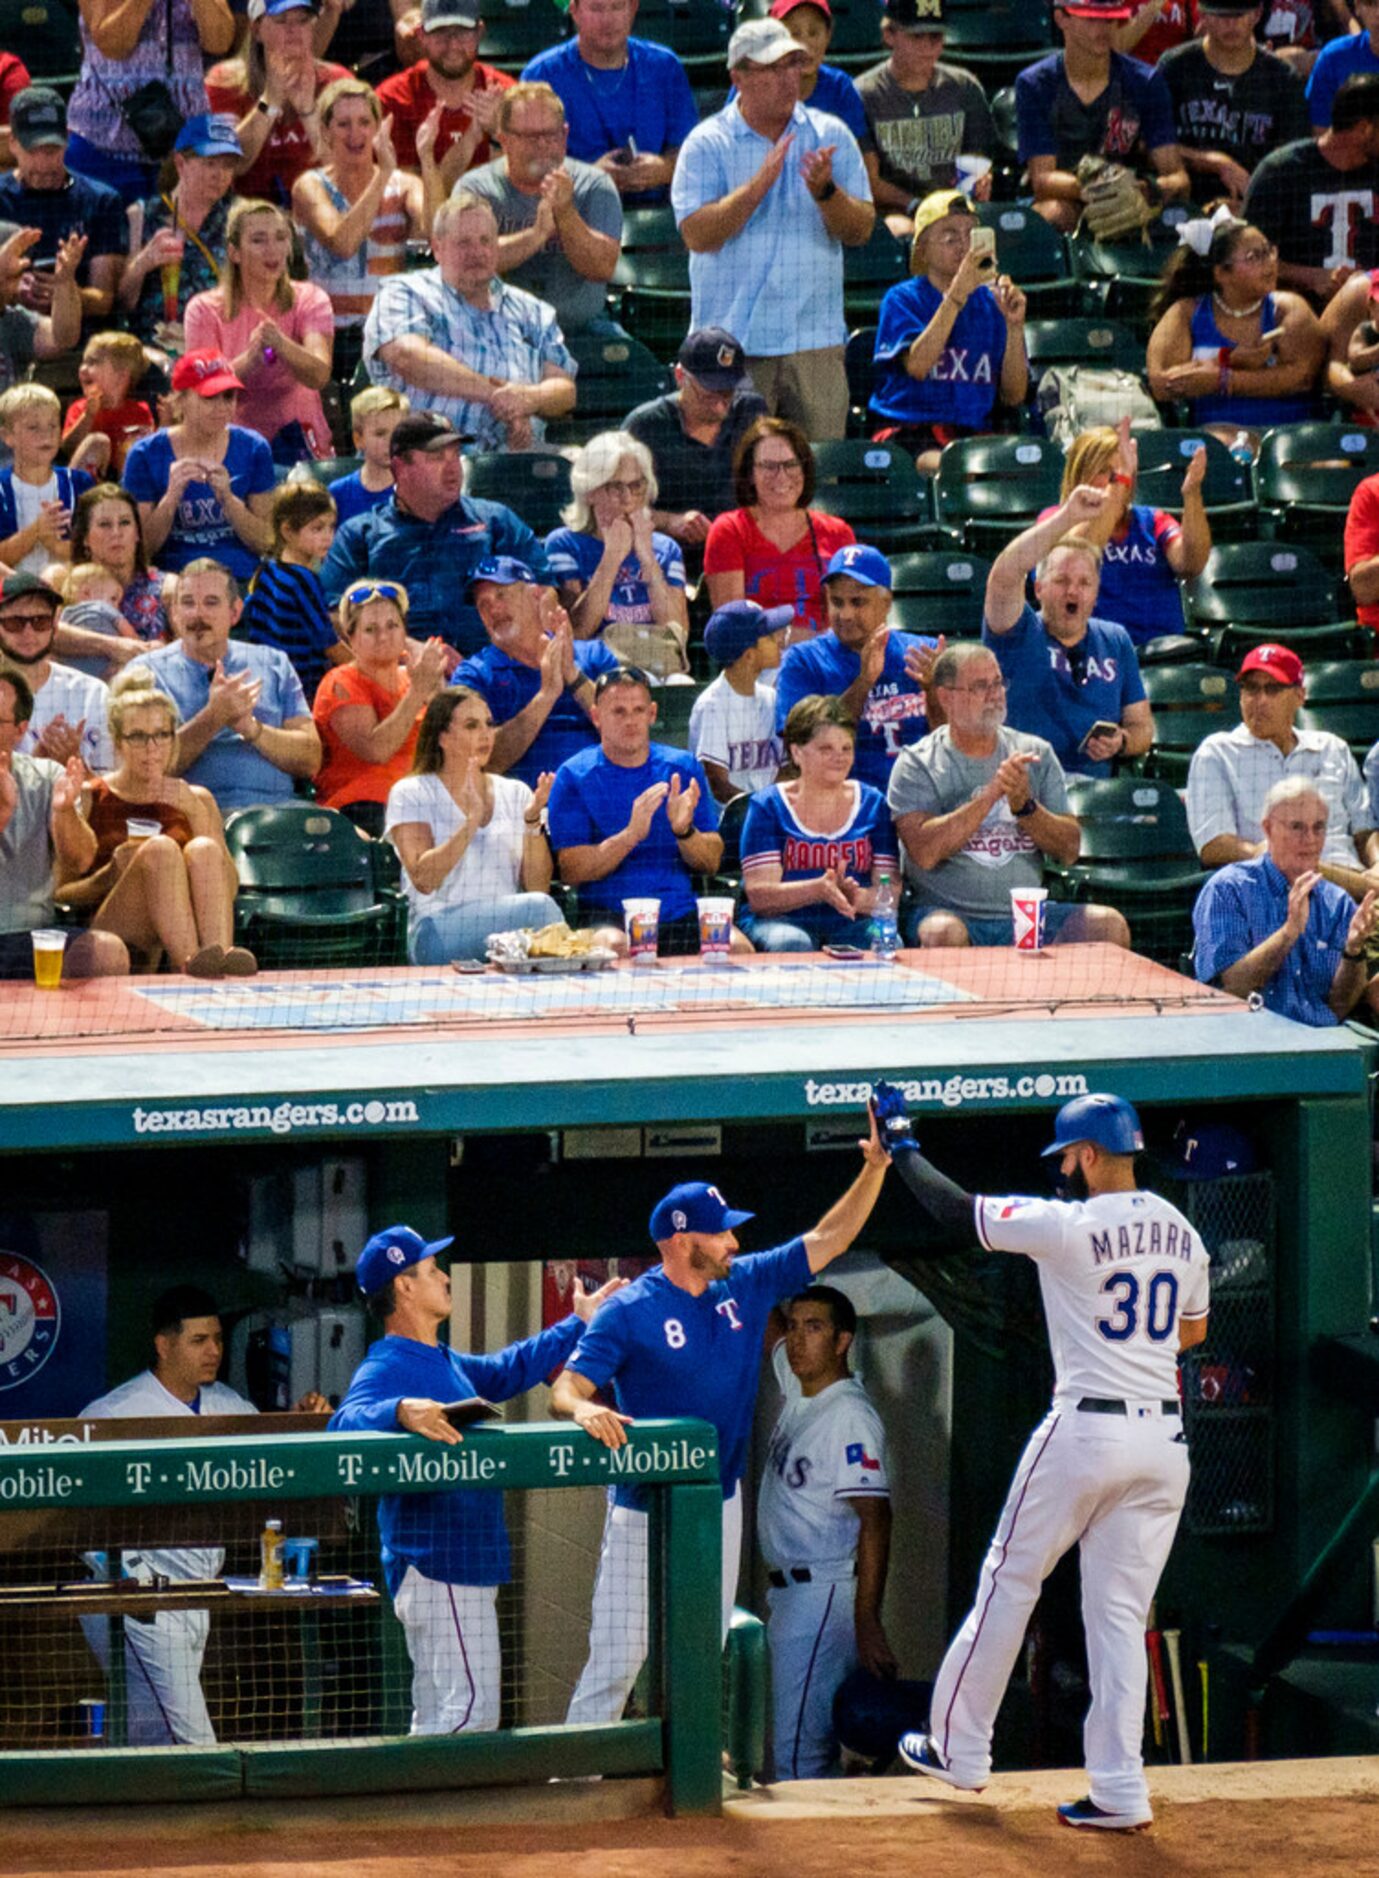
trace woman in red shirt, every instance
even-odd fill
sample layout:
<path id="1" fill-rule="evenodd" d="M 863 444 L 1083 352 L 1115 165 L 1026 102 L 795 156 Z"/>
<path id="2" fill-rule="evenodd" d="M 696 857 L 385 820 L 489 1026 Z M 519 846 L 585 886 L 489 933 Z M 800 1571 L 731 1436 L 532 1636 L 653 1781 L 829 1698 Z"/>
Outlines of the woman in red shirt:
<path id="1" fill-rule="evenodd" d="M 391 786 L 410 771 L 420 719 L 429 701 L 445 686 L 445 646 L 439 639 L 428 640 L 407 668 L 407 591 L 399 583 L 366 579 L 355 581 L 341 596 L 339 630 L 355 661 L 328 671 L 317 691 L 312 712 L 325 754 L 315 785 L 318 801 L 340 811 L 371 835 L 382 835 L 385 805 Z"/>
<path id="2" fill-rule="evenodd" d="M 761 417 L 744 433 L 733 467 L 738 507 L 715 519 L 705 542 L 704 569 L 714 610 L 734 599 L 749 598 L 768 608 L 788 604 L 796 610 L 790 640 L 810 639 L 827 628 L 820 583 L 831 555 L 857 538 L 848 523 L 808 508 L 815 486 L 815 465 L 809 441 L 800 427 L 780 418 Z"/>
<path id="3" fill-rule="evenodd" d="M 344 66 L 314 57 L 313 44 L 318 9 L 314 0 L 248 0 L 250 35 L 242 56 L 221 62 L 207 74 L 206 88 L 210 112 L 232 114 L 244 155 L 235 190 L 240 196 L 262 198 L 287 207 L 295 180 L 316 161 L 313 143 L 317 99 L 328 84 L 349 74 Z"/>

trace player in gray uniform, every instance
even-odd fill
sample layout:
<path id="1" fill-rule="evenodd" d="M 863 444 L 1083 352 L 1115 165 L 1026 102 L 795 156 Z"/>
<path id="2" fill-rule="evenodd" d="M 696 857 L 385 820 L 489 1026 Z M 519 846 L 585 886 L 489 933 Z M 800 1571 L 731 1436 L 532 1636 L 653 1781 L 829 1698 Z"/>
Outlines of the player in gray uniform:
<path id="1" fill-rule="evenodd" d="M 832 1713 L 837 1689 L 859 1662 L 875 1674 L 894 1675 L 896 1665 L 879 1616 L 889 1557 L 891 1520 L 882 1424 L 862 1385 L 849 1373 L 848 1356 L 856 1334 L 856 1312 L 845 1292 L 818 1284 L 798 1294 L 785 1305 L 786 1331 L 772 1355 L 786 1398 L 772 1435 L 757 1505 L 757 1537 L 768 1565 L 775 1774 L 778 1780 L 823 1777 L 839 1760 Z"/>
<path id="2" fill-rule="evenodd" d="M 1178 1394 L 1177 1353 L 1204 1340 L 1209 1302 L 1207 1252 L 1187 1219 L 1161 1197 L 1136 1187 L 1134 1157 L 1144 1146 L 1139 1120 L 1130 1104 L 1110 1094 L 1082 1096 L 1060 1108 L 1047 1156 L 1057 1156 L 1069 1200 L 972 1197 L 921 1156 L 900 1092 L 881 1082 L 873 1095 L 880 1131 L 900 1175 L 929 1217 L 944 1231 L 972 1232 L 987 1250 L 1024 1253 L 1037 1263 L 1055 1371 L 1054 1403 L 1025 1448 L 984 1564 L 974 1607 L 948 1649 L 934 1687 L 929 1732 L 902 1736 L 899 1753 L 912 1769 L 956 1787 L 980 1792 L 990 1775 L 993 1725 L 1043 1581 L 1066 1551 L 1079 1544 L 1091 1701 L 1083 1731 L 1090 1795 L 1057 1810 L 1066 1826 L 1126 1831 L 1146 1828 L 1152 1819 L 1142 1753 L 1147 1671 L 1144 1638 L 1150 1605 L 1179 1521 L 1190 1473 Z"/>
<path id="3" fill-rule="evenodd" d="M 203 1290 L 186 1285 L 172 1288 L 155 1301 L 152 1317 L 155 1358 L 152 1366 L 83 1408 L 80 1419 L 256 1415 L 256 1406 L 216 1379 L 224 1353 L 224 1337 L 215 1301 Z M 215 1745 L 216 1739 L 201 1687 L 200 1675 L 209 1629 L 209 1613 L 203 1609 L 161 1610 L 151 1618 L 124 1618 L 128 1745 Z M 155 1577 L 184 1582 L 219 1578 L 225 1555 L 220 1547 L 181 1547 L 121 1551 L 121 1575 L 151 1585 Z M 108 1618 L 92 1617 L 80 1620 L 88 1644 L 107 1673 L 110 1653 Z M 323 1397 L 311 1393 L 295 1406 L 299 1412 L 324 1412 L 330 1407 Z"/>

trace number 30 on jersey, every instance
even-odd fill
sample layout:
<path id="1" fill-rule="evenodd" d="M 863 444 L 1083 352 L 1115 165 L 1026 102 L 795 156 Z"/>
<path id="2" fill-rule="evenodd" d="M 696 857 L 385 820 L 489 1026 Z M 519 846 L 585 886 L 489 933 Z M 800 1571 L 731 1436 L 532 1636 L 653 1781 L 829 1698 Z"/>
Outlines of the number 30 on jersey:
<path id="1" fill-rule="evenodd" d="M 1165 1269 L 1154 1273 L 1142 1287 L 1139 1276 L 1127 1271 L 1107 1278 L 1101 1289 L 1112 1308 L 1109 1315 L 1096 1319 L 1096 1328 L 1106 1340 L 1122 1342 L 1134 1337 L 1141 1328 L 1151 1342 L 1162 1342 L 1174 1335 L 1178 1314 L 1178 1280 L 1175 1272 Z"/>

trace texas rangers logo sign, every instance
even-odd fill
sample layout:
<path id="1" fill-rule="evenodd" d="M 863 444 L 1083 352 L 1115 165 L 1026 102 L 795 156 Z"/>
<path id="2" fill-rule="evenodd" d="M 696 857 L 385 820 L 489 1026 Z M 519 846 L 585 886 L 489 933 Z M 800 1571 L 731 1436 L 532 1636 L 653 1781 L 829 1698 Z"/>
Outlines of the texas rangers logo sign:
<path id="1" fill-rule="evenodd" d="M 0 1393 L 28 1382 L 44 1366 L 57 1344 L 62 1320 L 58 1295 L 43 1269 L 19 1254 L 0 1250 Z"/>

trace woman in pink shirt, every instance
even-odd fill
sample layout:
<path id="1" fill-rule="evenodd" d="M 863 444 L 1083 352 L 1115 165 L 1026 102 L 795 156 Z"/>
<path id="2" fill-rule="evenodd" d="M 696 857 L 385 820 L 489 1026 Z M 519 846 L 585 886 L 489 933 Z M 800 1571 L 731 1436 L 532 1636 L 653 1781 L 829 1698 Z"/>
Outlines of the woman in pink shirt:
<path id="1" fill-rule="evenodd" d="M 289 219 L 271 203 L 250 199 L 237 202 L 227 222 L 226 261 L 220 288 L 193 297 L 186 308 L 185 329 L 187 351 L 212 349 L 229 358 L 245 389 L 236 398 L 235 421 L 267 438 L 276 462 L 285 467 L 308 458 L 331 456 L 333 446 L 320 395 L 332 368 L 334 319 L 329 295 L 313 282 L 293 282 L 286 272 L 292 237 Z"/>

